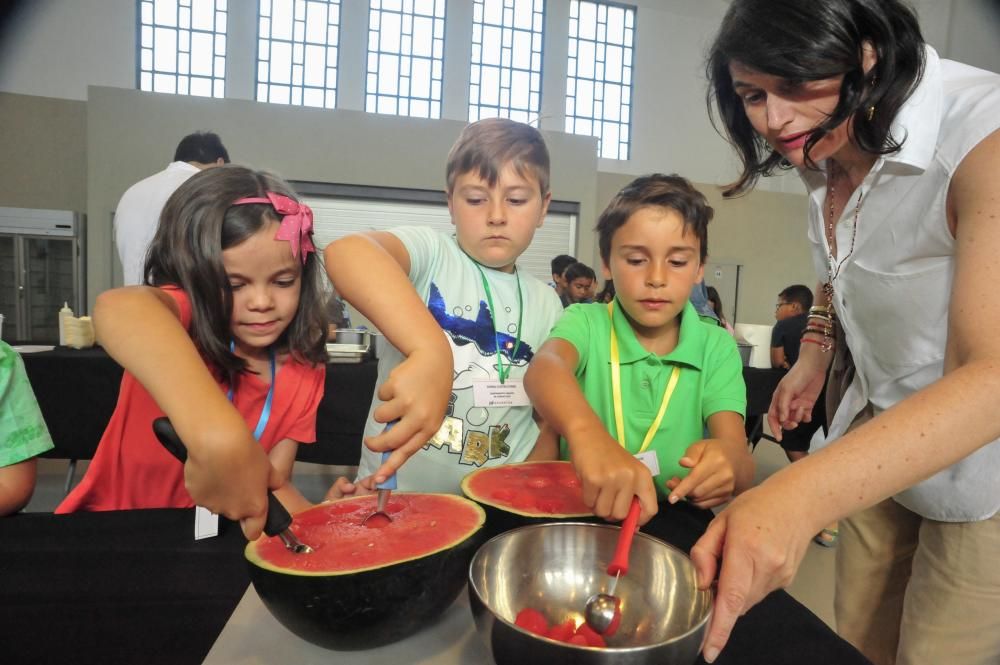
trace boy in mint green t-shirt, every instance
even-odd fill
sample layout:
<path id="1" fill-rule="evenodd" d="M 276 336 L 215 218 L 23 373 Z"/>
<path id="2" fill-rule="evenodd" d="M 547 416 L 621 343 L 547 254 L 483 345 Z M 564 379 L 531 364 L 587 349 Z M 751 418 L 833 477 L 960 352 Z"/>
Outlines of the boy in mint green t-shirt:
<path id="1" fill-rule="evenodd" d="M 723 328 L 703 323 L 689 302 L 690 289 L 701 280 L 707 251 L 707 226 L 713 212 L 703 195 L 680 176 L 654 175 L 638 178 L 619 192 L 602 214 L 597 225 L 604 276 L 614 280 L 617 295 L 612 303 L 576 305 L 568 308 L 534 358 L 525 377 L 525 389 L 547 427 L 531 457 L 551 458 L 560 435 L 560 457 L 571 459 L 583 485 L 584 499 L 598 516 L 624 519 L 634 495 L 640 499 L 643 523 L 657 511 L 657 493 L 674 502 L 686 497 L 696 506 L 706 508 L 721 504 L 751 485 L 754 467 L 743 428 L 746 399 L 740 356 L 734 341 Z"/>

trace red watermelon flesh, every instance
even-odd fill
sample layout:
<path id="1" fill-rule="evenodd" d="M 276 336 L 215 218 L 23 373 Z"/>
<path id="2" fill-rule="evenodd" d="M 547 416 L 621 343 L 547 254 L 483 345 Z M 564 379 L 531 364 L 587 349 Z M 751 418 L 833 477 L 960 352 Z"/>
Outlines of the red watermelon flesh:
<path id="1" fill-rule="evenodd" d="M 592 647 L 604 648 L 606 645 L 605 641 L 602 636 L 585 623 L 581 623 L 577 629 L 576 634 L 584 637 L 588 645 Z"/>
<path id="2" fill-rule="evenodd" d="M 607 645 L 603 637 L 584 622 L 578 625 L 573 619 L 568 619 L 562 623 L 555 624 L 550 627 L 544 615 L 533 608 L 524 608 L 517 614 L 514 624 L 527 631 L 554 640 L 579 646 L 585 646 L 597 648 L 606 648 Z M 616 613 L 616 619 L 620 622 L 620 614 Z M 619 627 L 615 624 L 615 630 Z"/>
<path id="3" fill-rule="evenodd" d="M 465 478 L 462 485 L 466 495 L 473 499 L 515 512 L 528 515 L 592 515 L 591 511 L 583 501 L 581 484 L 570 462 L 529 462 L 487 468 L 474 472 Z"/>
<path id="4" fill-rule="evenodd" d="M 547 620 L 541 612 L 532 608 L 525 608 L 518 613 L 515 619 L 515 624 L 525 630 L 541 636 L 545 636 L 549 630 L 549 626 Z"/>
<path id="5" fill-rule="evenodd" d="M 554 625 L 550 628 L 546 636 L 551 639 L 563 642 L 569 642 L 570 638 L 575 634 L 576 628 L 576 624 L 571 618 L 562 623 Z"/>
<path id="6" fill-rule="evenodd" d="M 305 555 L 293 553 L 286 549 L 279 538 L 262 538 L 254 543 L 256 552 L 262 565 L 276 568 L 288 573 L 323 574 L 352 573 L 423 556 L 451 546 L 475 530 L 484 521 L 481 509 L 463 499 L 451 495 L 398 493 L 391 496 L 385 510 L 393 519 L 378 530 L 362 526 L 363 519 L 375 510 L 376 497 L 372 495 L 355 497 L 317 506 L 296 515 L 291 529 L 300 539 L 314 548 L 314 552 Z"/>

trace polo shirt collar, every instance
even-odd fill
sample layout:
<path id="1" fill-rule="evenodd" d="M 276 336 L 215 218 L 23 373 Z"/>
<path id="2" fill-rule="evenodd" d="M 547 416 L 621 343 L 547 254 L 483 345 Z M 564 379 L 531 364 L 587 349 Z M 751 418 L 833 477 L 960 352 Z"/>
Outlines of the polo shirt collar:
<path id="1" fill-rule="evenodd" d="M 940 59 L 936 51 L 931 46 L 925 46 L 925 58 L 923 74 L 919 83 L 900 109 L 891 127 L 891 134 L 898 140 L 904 140 L 900 151 L 884 156 L 885 161 L 906 164 L 923 171 L 927 169 L 932 161 L 938 140 L 943 110 L 943 84 Z"/>
<path id="2" fill-rule="evenodd" d="M 681 314 L 678 344 L 673 351 L 663 356 L 658 356 L 645 349 L 637 339 L 634 331 L 620 304 L 616 299 L 614 309 L 613 324 L 618 340 L 620 364 L 634 363 L 651 357 L 665 363 L 686 365 L 701 370 L 707 337 L 704 325 L 690 301 L 686 302 Z"/>
<path id="3" fill-rule="evenodd" d="M 943 83 L 940 58 L 932 47 L 925 45 L 925 57 L 924 70 L 920 81 L 909 97 L 900 108 L 891 126 L 891 135 L 904 143 L 898 152 L 881 156 L 873 167 L 873 171 L 878 171 L 887 163 L 903 164 L 924 172 L 932 162 L 938 139 L 943 111 Z M 821 205 L 826 193 L 826 159 L 819 163 L 819 171 L 807 168 L 799 170 L 813 199 Z"/>

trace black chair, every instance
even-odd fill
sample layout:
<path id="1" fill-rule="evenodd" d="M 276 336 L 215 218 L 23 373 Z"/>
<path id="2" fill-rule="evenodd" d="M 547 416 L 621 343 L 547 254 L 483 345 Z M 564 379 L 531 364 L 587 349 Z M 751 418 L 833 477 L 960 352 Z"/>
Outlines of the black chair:
<path id="1" fill-rule="evenodd" d="M 24 354 L 23 359 L 27 375 L 56 448 L 41 455 L 48 458 L 69 460 L 64 490 L 67 494 L 72 486 L 78 460 L 91 460 L 116 405 L 123 370 L 102 348 L 76 349 L 61 347 L 51 351 Z"/>

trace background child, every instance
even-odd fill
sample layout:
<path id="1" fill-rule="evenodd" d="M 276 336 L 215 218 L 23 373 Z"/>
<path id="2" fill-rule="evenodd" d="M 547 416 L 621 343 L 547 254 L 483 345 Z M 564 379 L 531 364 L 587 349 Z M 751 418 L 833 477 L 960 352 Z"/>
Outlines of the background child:
<path id="1" fill-rule="evenodd" d="M 691 288 L 701 280 L 707 251 L 707 225 L 713 213 L 703 195 L 678 176 L 653 175 L 639 178 L 620 191 L 599 218 L 597 229 L 605 278 L 613 278 L 617 294 L 613 303 L 583 305 L 568 309 L 532 362 L 524 381 L 527 391 L 548 429 L 563 434 L 561 456 L 570 458 L 582 480 L 585 500 L 598 516 L 624 519 L 633 496 L 640 497 L 643 522 L 657 512 L 657 491 L 672 503 L 687 496 L 698 508 L 719 505 L 752 483 L 753 465 L 742 424 L 746 401 L 741 362 L 734 340 L 720 327 L 703 323 L 689 302 Z M 540 439 L 538 454 L 547 457 L 552 441 Z M 702 439 L 706 424 L 712 438 Z"/>
<path id="2" fill-rule="evenodd" d="M 547 284 L 555 289 L 558 295 L 562 296 L 565 288 L 565 283 L 563 279 L 563 274 L 568 267 L 577 261 L 575 257 L 566 254 L 562 254 L 553 258 L 550 263 L 552 280 Z"/>
<path id="3" fill-rule="evenodd" d="M 380 478 L 398 468 L 398 489 L 458 492 L 461 479 L 475 468 L 525 460 L 539 433 L 520 382 L 527 365 L 563 310 L 556 294 L 547 284 L 516 269 L 516 262 L 542 224 L 550 201 L 548 152 L 540 133 L 530 126 L 503 119 L 487 119 L 467 126 L 450 152 L 446 168 L 448 202 L 456 235 L 448 236 L 426 228 L 405 227 L 386 232 L 353 235 L 331 243 L 325 251 L 329 275 L 339 293 L 374 323 L 395 347 L 380 357 L 378 384 L 366 429 L 368 447 L 363 447 L 359 478 L 377 472 Z M 342 478 L 331 490 L 330 497 L 358 490 Z M 378 450 L 396 449 L 386 465 L 381 465 Z M 400 419 L 397 425 L 383 434 L 384 423 Z"/>
<path id="4" fill-rule="evenodd" d="M 0 341 L 0 517 L 20 511 L 29 501 L 34 491 L 36 476 L 36 456 L 51 449 L 54 445 L 31 387 L 20 355 L 5 342 Z"/>
<path id="5" fill-rule="evenodd" d="M 788 369 L 798 360 L 800 341 L 807 325 L 808 313 L 813 301 L 813 294 L 807 286 L 796 283 L 779 292 L 774 315 L 776 323 L 772 330 L 770 350 L 771 367 Z"/>
<path id="6" fill-rule="evenodd" d="M 565 269 L 563 276 L 566 287 L 561 297 L 561 301 L 564 307 L 572 304 L 593 302 L 594 290 L 594 284 L 596 280 L 596 275 L 593 269 L 581 262 L 576 262 Z"/>
<path id="7" fill-rule="evenodd" d="M 87 474 L 55 512 L 201 505 L 232 518 L 252 518 L 243 528 L 253 538 L 266 507 L 265 488 L 269 485 L 291 512 L 304 507 L 305 501 L 288 483 L 298 443 L 315 440 L 315 413 L 325 385 L 325 326 L 320 264 L 311 240 L 312 216 L 308 207 L 297 202 L 290 187 L 278 178 L 237 166 L 225 166 L 195 174 L 169 198 L 146 260 L 143 286 L 111 290 L 98 297 L 94 315 L 98 340 L 125 369 L 117 405 Z M 190 452 L 186 469 L 156 441 L 150 422 L 166 413 Z"/>
<path id="8" fill-rule="evenodd" d="M 730 335 L 736 335 L 733 326 L 729 323 L 724 314 L 724 310 L 718 290 L 713 286 L 706 286 L 706 294 L 709 305 L 718 318 L 718 324 L 725 328 Z"/>

